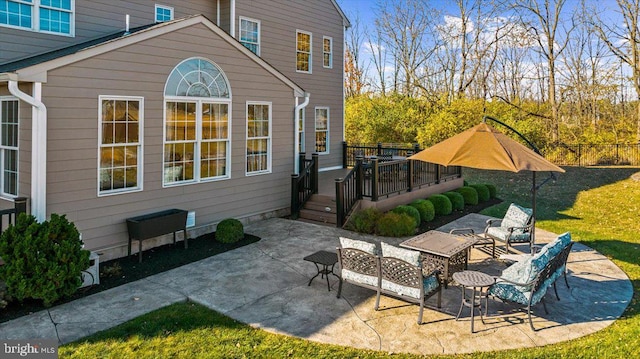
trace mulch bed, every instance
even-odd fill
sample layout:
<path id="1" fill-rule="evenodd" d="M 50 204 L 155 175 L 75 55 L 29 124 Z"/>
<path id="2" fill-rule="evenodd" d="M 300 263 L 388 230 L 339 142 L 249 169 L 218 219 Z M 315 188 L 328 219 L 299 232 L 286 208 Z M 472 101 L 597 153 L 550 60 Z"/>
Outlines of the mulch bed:
<path id="1" fill-rule="evenodd" d="M 183 242 L 178 242 L 175 246 L 168 244 L 143 251 L 143 263 L 138 263 L 138 256 L 120 258 L 100 263 L 100 284 L 95 286 L 81 288 L 72 296 L 54 304 L 57 305 L 71 301 L 159 273 L 221 253 L 259 241 L 261 238 L 246 233 L 244 239 L 234 243 L 221 243 L 215 240 L 215 233 L 210 233 L 188 241 L 188 249 L 184 249 Z M 0 323 L 7 321 L 45 309 L 40 300 L 26 300 L 21 304 L 16 301 L 10 302 L 6 308 L 0 310 Z"/>

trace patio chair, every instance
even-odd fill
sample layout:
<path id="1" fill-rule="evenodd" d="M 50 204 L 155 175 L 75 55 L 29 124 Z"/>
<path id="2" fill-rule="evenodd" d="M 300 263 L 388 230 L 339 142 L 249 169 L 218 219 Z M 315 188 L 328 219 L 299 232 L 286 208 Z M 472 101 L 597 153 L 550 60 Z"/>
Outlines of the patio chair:
<path id="1" fill-rule="evenodd" d="M 509 207 L 503 219 L 489 219 L 485 228 L 484 233 L 485 238 L 488 238 L 505 243 L 505 252 L 509 255 L 509 247 L 511 243 L 529 243 L 530 247 L 530 252 L 533 253 L 531 231 L 534 225 L 535 221 L 532 215 L 533 213 L 532 209 L 522 207 L 512 203 Z M 494 245 L 492 256 L 495 258 L 495 247 Z"/>

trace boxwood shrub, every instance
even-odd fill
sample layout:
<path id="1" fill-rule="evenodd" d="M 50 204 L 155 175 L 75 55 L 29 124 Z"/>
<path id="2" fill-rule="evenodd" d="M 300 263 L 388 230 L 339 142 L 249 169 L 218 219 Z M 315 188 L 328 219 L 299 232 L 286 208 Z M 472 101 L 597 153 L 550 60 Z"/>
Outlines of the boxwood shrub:
<path id="1" fill-rule="evenodd" d="M 419 211 L 415 208 L 411 206 L 405 205 L 400 205 L 393 209 L 392 212 L 400 214 L 404 213 L 410 216 L 414 219 L 416 227 L 420 225 L 421 221 L 421 217 Z"/>
<path id="2" fill-rule="evenodd" d="M 465 202 L 463 196 L 458 192 L 452 191 L 448 191 L 450 192 L 444 192 L 443 195 L 447 196 L 451 202 L 452 204 L 452 209 L 455 210 L 463 210 L 464 208 Z"/>
<path id="3" fill-rule="evenodd" d="M 215 236 L 216 240 L 223 243 L 234 243 L 244 238 L 244 231 L 242 223 L 238 219 L 229 218 L 223 220 L 218 224 L 216 229 Z"/>
<path id="4" fill-rule="evenodd" d="M 490 198 L 492 199 L 497 198 L 497 189 L 495 185 L 491 184 L 485 184 L 485 185 L 489 191 Z"/>
<path id="5" fill-rule="evenodd" d="M 444 195 L 440 194 L 435 194 L 428 197 L 428 200 L 433 203 L 436 215 L 449 215 L 452 211 L 452 204 L 448 197 Z"/>
<path id="6" fill-rule="evenodd" d="M 421 221 L 426 222 L 432 221 L 435 217 L 435 210 L 432 202 L 424 199 L 417 199 L 410 203 L 409 205 L 417 209 L 420 214 Z"/>
<path id="7" fill-rule="evenodd" d="M 377 222 L 382 215 L 382 213 L 376 208 L 371 207 L 366 209 L 355 212 L 350 218 L 347 224 L 346 228 L 354 231 L 359 233 L 374 234 L 376 229 Z"/>
<path id="8" fill-rule="evenodd" d="M 490 192 L 486 185 L 482 184 L 471 184 L 470 187 L 472 187 L 477 190 L 478 196 L 478 201 L 481 202 L 485 202 L 489 200 L 490 198 Z"/>
<path id="9" fill-rule="evenodd" d="M 475 188 L 468 186 L 464 186 L 454 190 L 459 193 L 463 196 L 465 205 L 477 205 L 478 203 L 478 193 Z"/>
<path id="10" fill-rule="evenodd" d="M 381 216 L 377 224 L 377 229 L 376 231 L 378 235 L 390 237 L 401 237 L 415 234 L 416 228 L 415 221 L 416 220 L 409 215 L 404 213 L 395 213 L 391 211 Z"/>

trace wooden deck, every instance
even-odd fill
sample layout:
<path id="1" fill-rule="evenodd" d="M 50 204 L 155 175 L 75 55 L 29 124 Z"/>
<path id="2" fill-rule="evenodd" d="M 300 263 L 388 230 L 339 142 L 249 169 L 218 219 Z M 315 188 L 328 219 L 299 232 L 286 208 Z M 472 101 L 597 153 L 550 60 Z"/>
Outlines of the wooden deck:
<path id="1" fill-rule="evenodd" d="M 329 196 L 335 200 L 336 194 L 335 179 L 343 177 L 348 174 L 351 168 L 342 169 L 319 172 L 318 177 L 319 175 L 318 194 L 320 195 Z"/>

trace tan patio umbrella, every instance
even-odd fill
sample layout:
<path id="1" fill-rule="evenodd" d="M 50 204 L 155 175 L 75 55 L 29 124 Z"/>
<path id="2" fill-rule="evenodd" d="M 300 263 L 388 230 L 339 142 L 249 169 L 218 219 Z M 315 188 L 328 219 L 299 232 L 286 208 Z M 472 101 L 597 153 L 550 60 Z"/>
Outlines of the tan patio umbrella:
<path id="1" fill-rule="evenodd" d="M 480 169 L 499 170 L 518 172 L 525 170 L 532 171 L 533 176 L 532 197 L 532 207 L 534 221 L 536 213 L 536 172 L 544 171 L 559 172 L 566 172 L 561 168 L 550 162 L 537 153 L 488 125 L 484 121 L 480 124 L 428 148 L 409 157 L 409 159 L 419 160 L 446 166 L 460 166 Z M 532 243 L 535 237 L 532 229 Z"/>

